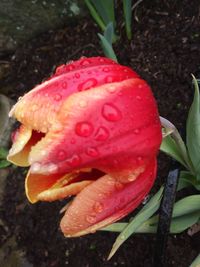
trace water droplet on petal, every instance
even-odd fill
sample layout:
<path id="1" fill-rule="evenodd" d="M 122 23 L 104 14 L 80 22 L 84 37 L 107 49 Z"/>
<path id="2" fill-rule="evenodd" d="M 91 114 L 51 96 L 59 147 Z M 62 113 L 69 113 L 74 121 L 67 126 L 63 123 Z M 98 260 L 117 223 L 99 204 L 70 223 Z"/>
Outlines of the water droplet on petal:
<path id="1" fill-rule="evenodd" d="M 85 108 L 87 106 L 87 102 L 84 100 L 80 100 L 79 105 L 81 108 Z"/>
<path id="2" fill-rule="evenodd" d="M 105 63 L 105 59 L 103 58 L 99 58 L 99 62 L 103 63 L 104 61 Z"/>
<path id="3" fill-rule="evenodd" d="M 35 112 L 35 111 L 39 109 L 38 105 L 37 104 L 33 104 L 32 108 L 31 106 L 31 111 Z"/>
<path id="4" fill-rule="evenodd" d="M 56 132 L 61 132 L 63 129 L 64 128 L 62 124 L 60 123 L 55 123 L 53 126 L 53 131 Z M 48 118 L 48 120 L 51 124 L 53 121 L 53 117 L 52 116 Z"/>
<path id="5" fill-rule="evenodd" d="M 98 148 L 90 147 L 86 149 L 86 154 L 92 157 L 97 157 L 99 155 L 99 151 L 96 149 Z"/>
<path id="6" fill-rule="evenodd" d="M 85 66 L 90 64 L 90 60 L 86 59 L 84 59 L 81 63 L 82 66 Z"/>
<path id="7" fill-rule="evenodd" d="M 60 150 L 58 153 L 58 159 L 60 160 L 64 160 L 66 157 L 66 152 L 64 150 Z"/>
<path id="8" fill-rule="evenodd" d="M 41 168 L 41 164 L 37 162 L 36 162 L 32 164 L 31 167 L 31 172 L 38 172 Z"/>
<path id="9" fill-rule="evenodd" d="M 44 171 L 48 173 L 53 173 L 57 171 L 58 168 L 56 164 L 52 163 L 50 163 L 45 165 L 42 167 L 46 170 Z"/>
<path id="10" fill-rule="evenodd" d="M 120 183 L 121 182 L 116 182 L 115 185 L 116 190 L 122 190 L 124 188 L 124 184 Z"/>
<path id="11" fill-rule="evenodd" d="M 63 97 L 59 94 L 56 94 L 54 97 L 55 102 L 56 101 L 60 101 L 62 98 Z"/>
<path id="12" fill-rule="evenodd" d="M 110 93 L 114 93 L 116 91 L 116 87 L 113 85 L 111 85 L 107 87 L 107 91 Z"/>
<path id="13" fill-rule="evenodd" d="M 67 82 L 63 82 L 62 84 L 62 88 L 65 89 L 67 88 Z"/>
<path id="14" fill-rule="evenodd" d="M 87 90 L 91 88 L 96 86 L 97 84 L 97 80 L 95 78 L 91 78 L 82 83 L 78 85 L 78 90 L 80 91 Z"/>
<path id="15" fill-rule="evenodd" d="M 79 73 L 75 73 L 75 78 L 79 79 L 80 78 L 80 74 Z"/>
<path id="16" fill-rule="evenodd" d="M 99 127 L 95 135 L 95 140 L 98 141 L 106 141 L 104 140 L 108 139 L 109 135 L 109 131 L 104 127 L 102 126 L 100 127 Z"/>
<path id="17" fill-rule="evenodd" d="M 96 217 L 92 215 L 88 215 L 87 214 L 86 219 L 87 222 L 92 224 L 96 222 Z"/>
<path id="18" fill-rule="evenodd" d="M 76 141 L 73 137 L 71 140 L 71 144 L 75 144 L 76 142 Z"/>
<path id="19" fill-rule="evenodd" d="M 139 96 L 136 96 L 137 101 L 138 100 L 142 100 L 142 97 L 138 95 Z"/>
<path id="20" fill-rule="evenodd" d="M 115 122 L 121 119 L 122 117 L 120 110 L 112 104 L 104 104 L 104 105 L 102 109 L 102 114 L 103 116 L 106 120 Z"/>
<path id="21" fill-rule="evenodd" d="M 76 167 L 81 163 L 81 159 L 79 155 L 75 154 L 71 157 L 71 158 L 67 160 L 68 164 L 72 167 Z"/>
<path id="22" fill-rule="evenodd" d="M 85 122 L 80 122 L 76 124 L 75 130 L 76 134 L 82 137 L 87 137 L 91 135 L 93 131 L 93 127 L 91 123 Z"/>
<path id="23" fill-rule="evenodd" d="M 105 67 L 103 69 L 104 72 L 108 72 L 109 70 L 109 68 Z"/>
<path id="24" fill-rule="evenodd" d="M 138 156 L 137 158 L 138 162 L 140 162 L 144 159 L 143 158 L 142 156 Z"/>
<path id="25" fill-rule="evenodd" d="M 136 134 L 139 134 L 140 132 L 140 130 L 136 128 L 137 129 L 135 129 L 132 131 Z"/>
<path id="26" fill-rule="evenodd" d="M 95 212 L 97 213 L 101 213 L 103 211 L 104 207 L 104 205 L 100 202 L 95 202 L 94 207 L 93 207 Z"/>

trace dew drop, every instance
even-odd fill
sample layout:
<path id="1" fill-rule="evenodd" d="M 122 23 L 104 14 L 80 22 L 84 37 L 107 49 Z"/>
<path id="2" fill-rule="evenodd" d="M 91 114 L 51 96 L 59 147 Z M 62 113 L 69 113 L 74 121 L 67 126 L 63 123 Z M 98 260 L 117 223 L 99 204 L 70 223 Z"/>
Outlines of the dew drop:
<path id="1" fill-rule="evenodd" d="M 69 67 L 68 65 L 66 69 L 70 71 L 71 71 L 75 68 L 72 64 L 71 66 L 70 63 L 71 65 L 73 61 L 71 61 L 68 63 L 69 65 Z"/>
<path id="2" fill-rule="evenodd" d="M 85 59 L 80 63 L 82 66 L 86 66 L 90 64 L 90 61 L 88 59 Z"/>
<path id="3" fill-rule="evenodd" d="M 68 164 L 72 167 L 76 167 L 77 166 L 81 163 L 81 159 L 79 155 L 75 154 L 71 157 L 71 158 L 67 160 Z"/>
<path id="4" fill-rule="evenodd" d="M 105 119 L 109 121 L 115 122 L 121 119 L 122 117 L 120 110 L 117 108 L 112 104 L 104 104 L 103 108 L 102 109 L 102 114 Z"/>
<path id="5" fill-rule="evenodd" d="M 142 156 L 138 156 L 137 158 L 138 162 L 140 162 L 144 159 L 143 158 Z"/>
<path id="6" fill-rule="evenodd" d="M 105 59 L 103 58 L 99 58 L 99 62 L 103 63 L 104 61 L 105 63 Z"/>
<path id="7" fill-rule="evenodd" d="M 39 109 L 38 105 L 36 104 L 35 104 L 31 107 L 31 111 L 35 112 L 35 111 Z"/>
<path id="8" fill-rule="evenodd" d="M 37 162 L 36 162 L 32 164 L 31 168 L 31 172 L 38 172 L 41 168 L 41 164 Z"/>
<path id="9" fill-rule="evenodd" d="M 79 105 L 81 108 L 85 108 L 87 106 L 87 102 L 84 100 L 80 100 Z"/>
<path id="10" fill-rule="evenodd" d="M 95 223 L 96 221 L 96 217 L 92 215 L 87 215 L 86 217 L 86 221 L 89 223 Z"/>
<path id="11" fill-rule="evenodd" d="M 80 122 L 76 124 L 75 130 L 76 134 L 82 137 L 88 137 L 92 134 L 93 130 L 93 127 L 91 123 L 85 122 Z"/>
<path id="12" fill-rule="evenodd" d="M 67 88 L 67 82 L 63 82 L 62 84 L 62 88 L 65 89 Z"/>
<path id="13" fill-rule="evenodd" d="M 140 132 L 140 130 L 136 128 L 137 129 L 135 129 L 132 131 L 136 134 L 139 134 Z"/>
<path id="14" fill-rule="evenodd" d="M 110 83 L 114 81 L 114 77 L 112 76 L 107 76 L 105 79 L 106 84 L 107 83 Z"/>
<path id="15" fill-rule="evenodd" d="M 99 151 L 96 149 L 98 148 L 90 147 L 86 149 L 86 154 L 92 157 L 97 157 L 99 155 Z"/>
<path id="16" fill-rule="evenodd" d="M 63 129 L 63 125 L 61 123 L 57 123 L 53 125 L 53 131 L 56 132 L 61 132 Z M 48 120 L 51 124 L 53 120 L 53 117 L 50 118 L 49 116 Z"/>
<path id="17" fill-rule="evenodd" d="M 45 171 L 45 172 L 50 173 L 56 172 L 58 168 L 56 164 L 52 163 L 50 163 L 43 166 L 43 167 Z"/>
<path id="18" fill-rule="evenodd" d="M 79 79 L 80 78 L 80 74 L 79 73 L 75 73 L 75 78 Z"/>
<path id="19" fill-rule="evenodd" d="M 54 97 L 55 102 L 56 101 L 60 101 L 62 98 L 63 97 L 59 94 L 56 94 Z"/>
<path id="20" fill-rule="evenodd" d="M 64 160 L 66 157 L 66 152 L 64 150 L 60 150 L 58 153 L 58 159 L 60 160 Z"/>
<path id="21" fill-rule="evenodd" d="M 103 211 L 104 207 L 104 205 L 100 202 L 95 202 L 94 207 L 93 207 L 95 212 L 97 213 L 101 213 Z"/>
<path id="22" fill-rule="evenodd" d="M 97 80 L 95 78 L 91 78 L 82 83 L 78 85 L 78 90 L 81 91 L 87 90 L 91 88 L 96 86 L 97 84 Z"/>
<path id="23" fill-rule="evenodd" d="M 102 126 L 100 127 L 99 127 L 95 135 L 95 140 L 98 141 L 106 141 L 104 140 L 108 139 L 109 135 L 109 131 L 104 127 Z"/>
<path id="24" fill-rule="evenodd" d="M 107 87 L 107 91 L 110 93 L 114 93 L 116 91 L 116 87 L 112 85 L 111 85 Z"/>
<path id="25" fill-rule="evenodd" d="M 109 68 L 105 67 L 103 69 L 104 72 L 109 72 Z"/>
<path id="26" fill-rule="evenodd" d="M 122 183 L 118 182 L 116 182 L 115 185 L 116 190 L 121 190 L 125 187 L 124 186 Z"/>
<path id="27" fill-rule="evenodd" d="M 138 100 L 142 100 L 142 97 L 138 95 L 139 96 L 136 96 L 137 101 Z"/>
<path id="28" fill-rule="evenodd" d="M 76 141 L 73 137 L 71 140 L 71 144 L 75 144 L 76 142 Z"/>

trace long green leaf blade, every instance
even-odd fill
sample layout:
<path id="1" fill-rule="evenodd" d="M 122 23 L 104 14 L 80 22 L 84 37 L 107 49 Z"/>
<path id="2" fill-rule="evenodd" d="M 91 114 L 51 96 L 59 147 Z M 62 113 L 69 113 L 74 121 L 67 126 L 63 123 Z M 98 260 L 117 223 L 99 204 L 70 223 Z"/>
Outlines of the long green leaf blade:
<path id="1" fill-rule="evenodd" d="M 125 19 L 125 23 L 127 38 L 130 40 L 132 37 L 131 27 L 132 17 L 132 10 L 131 8 L 132 4 L 132 0 L 123 0 L 123 6 Z"/>
<path id="2" fill-rule="evenodd" d="M 91 15 L 102 30 L 103 31 L 105 30 L 106 26 L 106 24 L 105 24 L 100 16 L 93 6 L 89 0 L 85 0 L 85 2 L 89 10 Z"/>
<path id="3" fill-rule="evenodd" d="M 115 253 L 118 249 L 141 225 L 157 211 L 160 205 L 162 195 L 163 191 L 163 187 L 160 188 L 160 189 L 151 199 L 142 209 L 125 228 L 120 234 L 117 238 L 108 257 L 109 260 Z"/>
<path id="4" fill-rule="evenodd" d="M 99 34 L 98 35 L 100 39 L 103 50 L 105 55 L 110 58 L 117 62 L 117 58 L 115 53 L 112 47 L 112 46 L 106 39 L 103 35 Z"/>
<path id="5" fill-rule="evenodd" d="M 189 214 L 190 213 L 196 212 L 200 211 L 200 195 L 193 195 L 186 197 L 180 200 L 175 203 L 172 216 L 175 217 L 177 217 Z"/>
<path id="6" fill-rule="evenodd" d="M 193 80 L 195 91 L 193 101 L 191 106 L 189 112 L 187 120 L 187 127 L 186 125 L 187 131 L 187 144 L 189 155 L 191 159 L 197 174 L 197 179 L 200 179 L 200 129 L 200 102 L 199 89 L 197 81 L 193 75 Z"/>

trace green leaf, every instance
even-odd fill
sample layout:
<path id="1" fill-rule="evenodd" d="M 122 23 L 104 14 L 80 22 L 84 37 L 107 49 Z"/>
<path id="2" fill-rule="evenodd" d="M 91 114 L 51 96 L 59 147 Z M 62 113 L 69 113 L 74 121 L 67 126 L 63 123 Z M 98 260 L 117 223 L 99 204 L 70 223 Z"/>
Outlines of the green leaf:
<path id="1" fill-rule="evenodd" d="M 173 138 L 169 135 L 164 138 L 163 137 L 162 143 L 160 149 L 163 152 L 170 156 L 177 161 L 187 168 L 187 164 L 185 162 L 179 147 Z"/>
<path id="2" fill-rule="evenodd" d="M 131 27 L 132 17 L 132 10 L 131 8 L 132 4 L 132 0 L 123 0 L 123 7 L 125 19 L 125 23 L 126 29 L 127 38 L 130 40 L 132 37 Z"/>
<path id="3" fill-rule="evenodd" d="M 180 233 L 184 231 L 196 223 L 197 223 L 200 217 L 200 211 L 198 211 L 196 212 L 190 213 L 185 215 L 173 218 L 172 219 L 170 227 L 170 233 L 177 234 L 175 233 Z"/>
<path id="4" fill-rule="evenodd" d="M 99 34 L 98 35 L 100 39 L 101 43 L 105 56 L 106 56 L 112 59 L 117 62 L 117 58 L 111 44 L 109 43 L 103 35 Z"/>
<path id="5" fill-rule="evenodd" d="M 6 160 L 0 160 L 0 169 L 8 167 L 10 165 L 12 164 L 8 161 Z"/>
<path id="6" fill-rule="evenodd" d="M 111 21 L 106 27 L 105 31 L 104 32 L 104 36 L 106 40 L 107 40 L 110 45 L 112 45 L 112 43 L 114 35 L 113 23 Z"/>
<path id="7" fill-rule="evenodd" d="M 187 187 L 193 186 L 198 190 L 200 190 L 200 182 L 197 180 L 195 176 L 188 171 L 181 171 L 180 173 L 178 186 L 177 191 L 181 190 Z"/>
<path id="8" fill-rule="evenodd" d="M 192 263 L 189 267 L 199 267 L 200 265 L 200 254 L 199 254 Z"/>
<path id="9" fill-rule="evenodd" d="M 102 30 L 103 31 L 105 30 L 106 26 L 106 25 L 98 13 L 89 0 L 85 0 L 85 2 L 89 10 L 91 15 Z"/>
<path id="10" fill-rule="evenodd" d="M 6 159 L 8 154 L 8 150 L 4 149 L 6 148 L 0 147 L 0 159 Z"/>
<path id="11" fill-rule="evenodd" d="M 150 200 L 142 209 L 133 219 L 130 223 L 127 224 L 127 225 L 117 238 L 108 257 L 109 260 L 115 253 L 122 244 L 134 233 L 135 233 L 138 228 L 149 218 L 157 211 L 160 205 L 161 200 L 163 191 L 163 187 L 160 188 L 160 189 Z"/>
<path id="12" fill-rule="evenodd" d="M 192 195 L 187 197 L 186 197 L 180 200 L 175 203 L 172 216 L 175 217 L 177 217 L 200 211 L 200 195 Z"/>
<path id="13" fill-rule="evenodd" d="M 193 75 L 193 80 L 195 91 L 193 101 L 189 111 L 186 128 L 187 130 L 187 146 L 189 154 L 189 155 L 194 166 L 195 170 L 197 174 L 197 179 L 200 179 L 200 129 L 200 104 L 199 93 L 199 89 L 197 81 Z"/>
<path id="14" fill-rule="evenodd" d="M 100 0 L 102 1 L 96 0 L 85 0 L 85 2 L 89 9 L 91 14 L 95 20 L 101 27 L 104 32 L 105 28 L 103 29 L 102 25 L 106 25 L 110 23 L 111 22 L 113 22 L 114 27 L 116 23 L 115 24 L 114 7 L 114 1 L 112 0 Z M 101 26 L 100 24 L 101 22 Z"/>

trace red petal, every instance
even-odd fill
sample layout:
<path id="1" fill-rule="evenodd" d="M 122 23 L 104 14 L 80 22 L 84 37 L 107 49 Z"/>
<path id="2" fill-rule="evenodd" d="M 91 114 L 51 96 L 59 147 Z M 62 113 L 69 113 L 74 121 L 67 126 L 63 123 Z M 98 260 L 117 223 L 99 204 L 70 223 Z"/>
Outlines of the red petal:
<path id="1" fill-rule="evenodd" d="M 103 84 L 139 77 L 136 73 L 129 68 L 117 64 L 109 59 L 97 57 L 98 58 L 82 59 L 68 65 L 58 68 L 55 75 L 45 82 L 37 86 L 27 94 L 19 100 L 17 104 L 13 108 L 10 113 L 11 117 L 13 115 L 22 123 L 30 126 L 34 129 L 44 133 L 48 132 L 49 128 L 55 123 L 57 113 L 63 103 L 69 95 L 84 90 L 90 89 Z"/>
<path id="2" fill-rule="evenodd" d="M 119 175 L 119 172 L 126 170 L 135 169 L 139 166 L 145 166 L 149 159 L 156 156 L 162 138 L 161 133 L 161 129 L 156 104 L 149 87 L 142 79 L 131 79 L 118 83 L 108 84 L 95 88 L 92 90 L 80 92 L 71 96 L 65 101 L 57 118 L 58 122 L 54 124 L 47 136 L 32 149 L 30 156 L 31 163 L 40 162 L 40 168 L 35 169 L 33 164 L 32 171 L 39 173 L 47 173 L 49 163 L 54 164 L 56 168 L 53 170 L 56 172 L 72 172 L 73 170 L 87 167 L 99 169 L 104 172 Z M 40 151 L 46 151 L 46 155 L 42 155 Z"/>
<path id="3" fill-rule="evenodd" d="M 100 228 L 101 228 L 120 219 L 126 215 L 138 206 L 151 188 L 155 179 L 156 173 L 156 160 L 153 160 L 148 166 L 144 173 L 140 174 L 136 180 L 127 184 L 120 183 L 117 180 L 106 175 L 96 181 L 83 189 L 75 198 L 71 205 L 70 205 L 61 221 L 61 229 L 66 236 L 78 236 L 93 232 Z"/>

